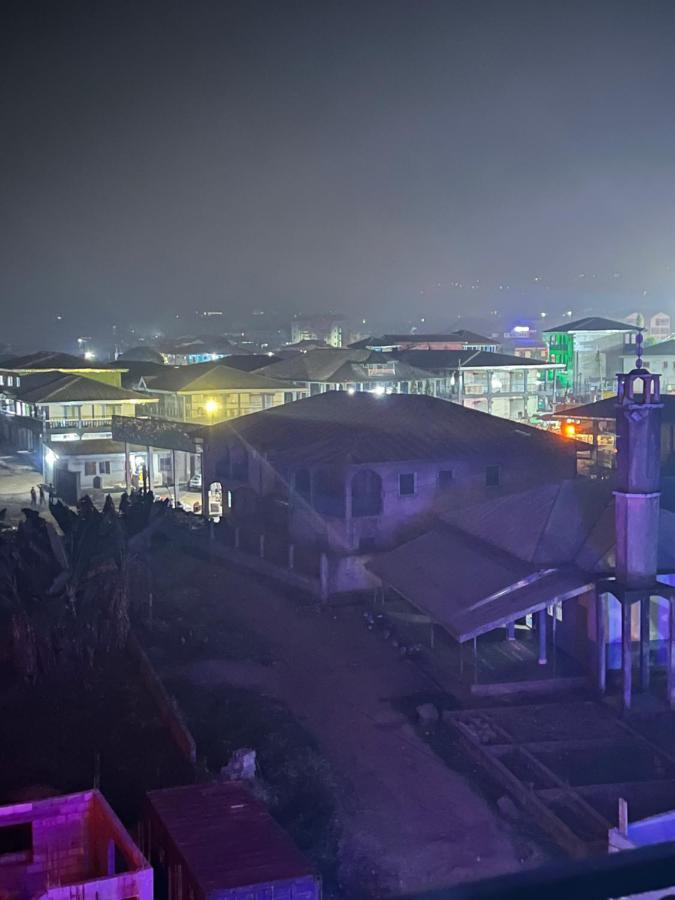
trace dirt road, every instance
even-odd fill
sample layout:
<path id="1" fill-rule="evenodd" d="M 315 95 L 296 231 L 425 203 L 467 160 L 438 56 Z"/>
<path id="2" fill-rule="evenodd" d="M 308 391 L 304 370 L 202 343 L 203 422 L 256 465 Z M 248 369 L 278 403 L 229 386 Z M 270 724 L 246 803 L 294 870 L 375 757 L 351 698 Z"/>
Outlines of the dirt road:
<path id="1" fill-rule="evenodd" d="M 339 778 L 344 791 L 339 801 L 344 838 L 341 857 L 342 876 L 349 882 L 351 869 L 372 880 L 374 895 L 394 894 L 498 874 L 521 868 L 512 833 L 483 798 L 473 790 L 464 777 L 449 769 L 438 759 L 400 711 L 396 701 L 434 689 L 416 666 L 398 659 L 394 650 L 364 628 L 359 611 L 352 608 L 336 611 L 303 608 L 280 591 L 249 576 L 182 555 L 173 546 L 157 563 L 158 578 L 169 591 L 176 582 L 188 583 L 199 592 L 198 605 L 220 619 L 230 610 L 238 624 L 269 647 L 274 663 L 271 667 L 214 657 L 182 667 L 181 675 L 203 685 L 226 682 L 259 689 L 280 697 L 316 739 Z"/>

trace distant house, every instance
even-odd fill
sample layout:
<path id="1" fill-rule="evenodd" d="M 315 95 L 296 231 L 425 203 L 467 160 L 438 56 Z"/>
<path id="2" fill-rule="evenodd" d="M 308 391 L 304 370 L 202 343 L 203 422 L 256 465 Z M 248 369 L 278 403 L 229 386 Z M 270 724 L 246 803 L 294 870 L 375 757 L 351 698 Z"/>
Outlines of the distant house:
<path id="1" fill-rule="evenodd" d="M 153 900 L 153 872 L 150 866 L 102 795 L 96 789 L 83 792 L 0 807 L 0 896 L 8 898 L 43 898 L 47 900 L 122 900 L 133 897 L 139 900 Z"/>
<path id="2" fill-rule="evenodd" d="M 651 372 L 660 374 L 662 389 L 665 393 L 675 393 L 675 339 L 669 339 L 659 343 L 645 344 L 643 348 L 644 364 Z M 635 352 L 622 355 L 622 366 L 621 371 L 628 373 L 635 363 Z"/>
<path id="3" fill-rule="evenodd" d="M 28 375 L 50 373 L 55 373 L 75 375 L 82 375 L 92 379 L 120 387 L 123 368 L 111 364 L 101 363 L 64 353 L 53 351 L 39 351 L 28 355 L 8 357 L 0 361 L 0 368 L 10 371 L 18 375 Z"/>
<path id="4" fill-rule="evenodd" d="M 252 795 L 241 782 L 188 785 L 149 792 L 140 829 L 141 845 L 155 868 L 159 896 L 172 900 L 279 900 L 321 900 L 321 882 L 310 864 L 271 816 L 263 804 Z"/>
<path id="5" fill-rule="evenodd" d="M 141 380 L 138 386 L 159 400 L 158 416 L 190 423 L 209 424 L 243 416 L 304 397 L 306 392 L 303 386 L 278 380 L 258 372 L 249 372 L 235 369 L 218 361 L 187 366 L 172 367 L 162 374 Z"/>
<path id="6" fill-rule="evenodd" d="M 335 390 L 351 392 L 371 391 L 385 393 L 415 393 L 443 396 L 446 391 L 444 379 L 427 370 L 417 368 L 402 360 L 366 349 L 343 348 L 339 349 L 319 349 L 296 354 L 259 370 L 260 373 L 277 379 L 301 384 L 310 395 Z"/>
<path id="7" fill-rule="evenodd" d="M 671 316 L 662 312 L 658 312 L 650 317 L 647 332 L 648 336 L 657 342 L 666 341 L 671 337 L 672 331 Z"/>
<path id="8" fill-rule="evenodd" d="M 615 374 L 619 369 L 621 359 L 629 346 L 634 344 L 639 328 L 630 324 L 601 317 L 587 317 L 543 331 L 543 335 L 548 345 L 550 362 L 563 363 L 565 368 L 557 377 L 563 389 L 569 391 L 576 399 L 584 399 L 594 394 L 602 396 L 604 392 L 613 391 Z"/>
<path id="9" fill-rule="evenodd" d="M 217 335 L 201 335 L 197 336 L 190 336 L 162 341 L 157 348 L 160 352 L 165 362 L 170 365 L 190 365 L 213 361 L 223 358 L 236 351 L 236 346 L 228 337 Z"/>
<path id="10" fill-rule="evenodd" d="M 343 346 L 344 330 L 344 317 L 328 313 L 330 314 L 298 315 L 294 316 L 291 322 L 290 343 L 294 345 L 305 341 L 314 342 L 324 342 L 327 346 L 338 347 Z"/>
<path id="11" fill-rule="evenodd" d="M 220 483 L 222 491 L 231 491 L 233 515 L 243 519 L 274 514 L 293 541 L 342 553 L 366 552 L 387 547 L 435 514 L 439 507 L 472 501 L 575 475 L 576 455 L 574 443 L 535 428 L 514 423 L 429 396 L 333 391 L 238 420 L 235 426 L 224 423 L 205 431 L 203 465 L 205 484 Z"/>
<path id="12" fill-rule="evenodd" d="M 386 352 L 408 350 L 482 350 L 488 352 L 495 352 L 500 349 L 499 343 L 492 339 L 464 329 L 444 334 L 437 334 L 433 333 L 389 334 L 377 337 L 373 336 L 359 340 L 350 346 L 354 349 L 368 349 L 380 352 Z"/>

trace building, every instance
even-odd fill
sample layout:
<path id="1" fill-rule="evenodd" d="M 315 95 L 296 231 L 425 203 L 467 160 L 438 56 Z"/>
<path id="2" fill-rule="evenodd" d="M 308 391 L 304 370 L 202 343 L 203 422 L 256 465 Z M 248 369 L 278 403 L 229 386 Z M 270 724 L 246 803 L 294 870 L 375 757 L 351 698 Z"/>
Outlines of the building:
<path id="1" fill-rule="evenodd" d="M 663 394 L 675 393 L 675 339 L 670 339 L 657 343 L 649 344 L 644 347 L 645 365 L 651 371 L 660 375 Z M 621 371 L 626 372 L 630 370 L 634 357 L 626 352 L 622 357 Z"/>
<path id="2" fill-rule="evenodd" d="M 231 493 L 233 518 L 274 524 L 300 545 L 323 549 L 340 554 L 366 553 L 396 545 L 413 529 L 424 526 L 443 507 L 473 503 L 552 480 L 574 477 L 576 469 L 576 444 L 541 430 L 514 423 L 429 396 L 333 391 L 247 417 L 234 426 L 224 423 L 204 432 L 204 488 L 216 483 Z"/>
<path id="3" fill-rule="evenodd" d="M 660 489 L 661 468 L 659 451 L 662 408 L 658 378 L 639 366 L 629 373 L 619 373 L 616 404 L 617 468 L 614 483 L 581 479 L 560 482 L 553 475 L 548 483 L 511 495 L 448 510 L 424 533 L 367 562 L 367 566 L 383 583 L 462 644 L 472 641 L 475 655 L 480 636 L 503 629 L 504 641 L 515 639 L 516 624 L 528 630 L 536 623 L 539 665 L 548 666 L 550 648 L 583 666 L 602 695 L 607 691 L 607 669 L 621 671 L 621 696 L 624 708 L 631 707 L 633 691 L 633 648 L 637 643 L 640 691 L 648 691 L 653 667 L 665 667 L 668 705 L 675 707 L 675 515 L 662 507 Z"/>
<path id="4" fill-rule="evenodd" d="M 236 345 L 228 337 L 216 335 L 198 335 L 165 340 L 159 343 L 158 349 L 167 364 L 175 366 L 190 365 L 219 360 L 236 351 Z"/>
<path id="5" fill-rule="evenodd" d="M 387 352 L 409 350 L 482 350 L 488 352 L 497 352 L 500 348 L 499 343 L 492 339 L 463 329 L 445 334 L 426 334 L 422 333 L 400 334 L 388 334 L 377 337 L 373 336 L 359 340 L 350 346 L 354 349 L 368 349 L 380 352 Z"/>
<path id="6" fill-rule="evenodd" d="M 186 366 L 173 367 L 159 375 L 139 380 L 139 388 L 159 401 L 158 415 L 163 418 L 180 420 L 184 422 L 208 424 L 242 416 L 298 399 L 305 396 L 306 390 L 302 385 L 279 380 L 260 372 L 249 372 L 233 368 L 217 361 Z"/>
<path id="7" fill-rule="evenodd" d="M 635 337 L 639 330 L 637 326 L 600 317 L 588 317 L 545 330 L 542 334 L 548 346 L 548 357 L 551 363 L 563 363 L 565 368 L 557 377 L 561 388 L 577 399 L 599 399 L 607 391 L 613 391 L 615 373 L 620 369 L 622 357 L 635 342 Z"/>
<path id="8" fill-rule="evenodd" d="M 670 315 L 662 312 L 657 312 L 649 318 L 647 336 L 657 342 L 667 341 L 672 336 L 672 325 Z"/>
<path id="9" fill-rule="evenodd" d="M 550 379 L 551 373 L 562 370 L 564 365 L 531 358 L 513 356 L 501 353 L 476 350 L 410 350 L 402 352 L 399 359 L 417 369 L 428 371 L 443 378 L 443 396 L 464 406 L 515 420 L 528 420 L 540 413 L 554 409 L 557 390 L 556 378 Z"/>
<path id="10" fill-rule="evenodd" d="M 295 315 L 291 321 L 290 344 L 296 344 L 303 341 L 322 341 L 332 347 L 342 347 L 344 336 L 344 317 L 331 314 L 324 315 Z"/>
<path id="11" fill-rule="evenodd" d="M 85 376 L 117 387 L 121 386 L 121 380 L 123 369 L 109 364 L 99 363 L 69 354 L 52 351 L 39 351 L 34 353 L 22 356 L 13 356 L 0 361 L 0 368 L 20 376 L 50 373 L 55 373 Z"/>
<path id="12" fill-rule="evenodd" d="M 143 821 L 140 828 L 140 842 L 155 870 L 158 897 L 168 900 L 304 900 L 319 900 L 321 893 L 320 879 L 286 833 L 278 826 L 265 807 L 241 782 L 197 784 L 148 792 Z"/>
<path id="13" fill-rule="evenodd" d="M 153 873 L 151 867 L 101 794 L 94 789 L 85 792 L 0 807 L 0 895 L 11 900 L 28 900 L 39 897 L 49 900 L 129 900 L 153 900 Z"/>
<path id="14" fill-rule="evenodd" d="M 365 349 L 344 348 L 340 349 L 318 349 L 296 354 L 281 361 L 266 366 L 258 372 L 276 379 L 301 385 L 311 395 L 333 390 L 342 390 L 350 392 L 374 391 L 380 393 L 416 393 L 443 396 L 446 391 L 444 379 L 427 370 L 416 368 L 401 360 Z"/>

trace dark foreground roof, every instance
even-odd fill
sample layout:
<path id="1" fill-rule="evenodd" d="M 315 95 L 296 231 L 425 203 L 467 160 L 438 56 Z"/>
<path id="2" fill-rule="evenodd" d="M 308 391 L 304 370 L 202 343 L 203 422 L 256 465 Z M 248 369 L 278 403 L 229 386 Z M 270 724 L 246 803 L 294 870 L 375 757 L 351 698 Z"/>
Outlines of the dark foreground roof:
<path id="1" fill-rule="evenodd" d="M 568 439 L 522 424 L 463 407 L 452 402 L 419 394 L 393 394 L 380 396 L 365 392 L 329 391 L 318 395 L 206 428 L 207 440 L 234 434 L 279 462 L 285 459 L 290 463 L 325 463 L 343 460 L 356 464 L 400 460 L 445 460 L 453 458 L 473 459 L 478 451 L 487 459 L 497 462 L 509 453 L 530 452 L 537 447 L 542 453 L 574 454 L 576 444 Z"/>
<path id="2" fill-rule="evenodd" d="M 156 399 L 145 394 L 125 389 L 105 383 L 93 378 L 75 374 L 46 373 L 25 376 L 17 393 L 20 399 L 29 403 L 66 403 L 81 402 L 85 403 L 134 401 L 140 403 L 156 402 Z"/>
<path id="3" fill-rule="evenodd" d="M 314 876 L 311 866 L 286 833 L 276 823 L 263 805 L 239 782 L 190 785 L 153 791 L 147 794 L 148 803 L 162 822 L 204 897 L 215 896 L 220 891 L 242 887 Z"/>
<path id="4" fill-rule="evenodd" d="M 558 419 L 573 418 L 595 420 L 615 420 L 617 398 L 614 396 L 591 403 L 561 410 L 552 417 Z M 668 423 L 675 422 L 675 395 L 662 394 L 661 401 L 663 405 L 662 416 L 662 421 Z"/>
<path id="5" fill-rule="evenodd" d="M 558 326 L 546 329 L 543 333 L 566 333 L 588 331 L 609 331 L 638 332 L 640 329 L 636 326 L 624 322 L 596 316 L 583 318 L 572 322 L 562 324 Z"/>

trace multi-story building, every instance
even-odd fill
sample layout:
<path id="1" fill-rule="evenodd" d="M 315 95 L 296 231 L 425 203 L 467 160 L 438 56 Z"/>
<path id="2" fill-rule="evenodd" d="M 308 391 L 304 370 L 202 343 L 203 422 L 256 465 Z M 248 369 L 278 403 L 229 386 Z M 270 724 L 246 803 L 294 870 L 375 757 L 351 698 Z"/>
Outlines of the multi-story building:
<path id="1" fill-rule="evenodd" d="M 138 387 L 159 401 L 157 413 L 160 417 L 191 423 L 209 424 L 249 414 L 298 399 L 306 395 L 306 389 L 301 385 L 282 381 L 258 372 L 248 372 L 233 368 L 216 361 L 172 368 L 156 376 L 141 378 Z"/>
<path id="2" fill-rule="evenodd" d="M 460 330 L 444 334 L 431 333 L 387 334 L 377 337 L 373 336 L 359 340 L 350 346 L 354 349 L 367 349 L 380 352 L 388 352 L 410 350 L 480 350 L 488 352 L 497 352 L 500 348 L 499 343 L 494 339 L 465 330 Z"/>
<path id="3" fill-rule="evenodd" d="M 651 372 L 660 374 L 663 393 L 675 393 L 675 339 L 669 339 L 659 343 L 647 344 L 643 346 L 644 364 Z M 622 356 L 621 365 L 621 371 L 628 372 L 634 363 L 634 355 L 627 353 Z"/>
<path id="4" fill-rule="evenodd" d="M 344 317 L 331 314 L 324 315 L 295 315 L 291 322 L 290 343 L 295 344 L 306 340 L 317 341 L 323 341 L 331 347 L 342 347 L 344 338 Z"/>
<path id="5" fill-rule="evenodd" d="M 629 324 L 600 317 L 588 317 L 546 330 L 543 334 L 548 346 L 550 363 L 564 363 L 564 369 L 556 376 L 562 388 L 578 399 L 590 398 L 614 390 L 614 375 L 619 369 L 622 356 L 635 341 L 639 328 Z"/>
<path id="6" fill-rule="evenodd" d="M 649 318 L 647 333 L 648 337 L 657 342 L 667 341 L 671 337 L 672 331 L 671 316 L 662 312 L 657 312 Z"/>
<path id="7" fill-rule="evenodd" d="M 15 900 L 38 898 L 45 900 L 126 900 L 131 897 L 140 900 L 153 900 L 153 870 L 102 795 L 96 789 L 85 792 L 0 807 L 0 895 Z"/>

